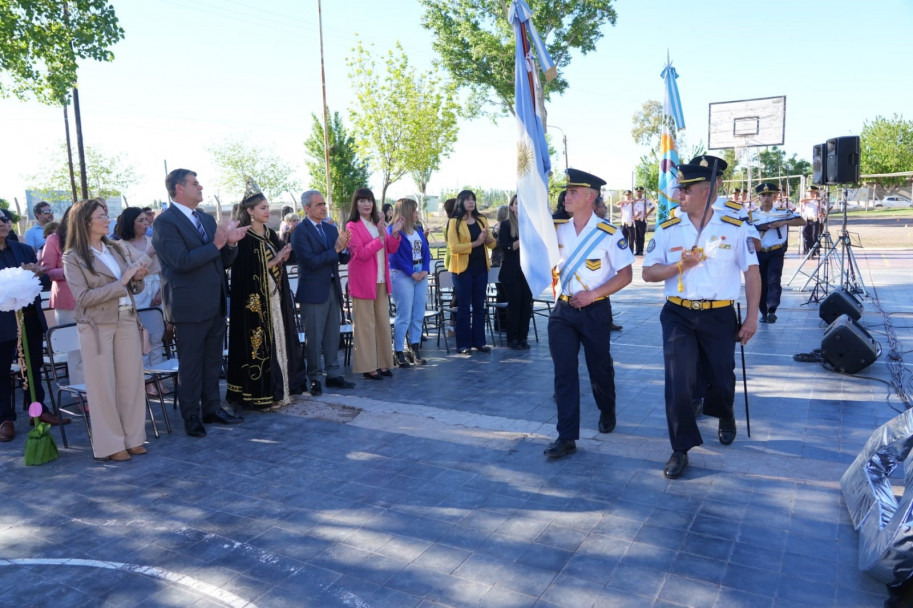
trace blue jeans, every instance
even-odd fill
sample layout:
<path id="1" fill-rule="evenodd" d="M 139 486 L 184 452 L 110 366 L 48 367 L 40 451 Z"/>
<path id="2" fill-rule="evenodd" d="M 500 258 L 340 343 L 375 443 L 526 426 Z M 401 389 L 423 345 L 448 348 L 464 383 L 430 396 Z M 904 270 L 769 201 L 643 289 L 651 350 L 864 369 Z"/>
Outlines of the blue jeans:
<path id="1" fill-rule="evenodd" d="M 485 299 L 488 280 L 488 270 L 484 265 L 474 268 L 470 266 L 464 272 L 454 275 L 454 284 L 458 298 L 458 308 L 455 332 L 457 349 L 476 347 L 481 347 L 485 345 Z"/>
<path id="2" fill-rule="evenodd" d="M 411 344 L 420 344 L 421 339 L 427 292 L 427 277 L 417 283 L 410 275 L 394 269 L 391 273 L 392 293 L 396 308 L 396 315 L 394 325 L 394 351 L 403 352 L 407 333 Z"/>

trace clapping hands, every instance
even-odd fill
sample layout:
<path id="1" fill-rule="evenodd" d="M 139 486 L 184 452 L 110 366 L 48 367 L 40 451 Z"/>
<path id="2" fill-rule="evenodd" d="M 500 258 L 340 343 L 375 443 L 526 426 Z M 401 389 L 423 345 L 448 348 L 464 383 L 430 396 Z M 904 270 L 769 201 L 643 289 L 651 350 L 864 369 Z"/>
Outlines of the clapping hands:
<path id="1" fill-rule="evenodd" d="M 231 220 L 226 222 L 222 222 L 217 228 L 212 242 L 220 249 L 227 244 L 233 246 L 245 236 L 250 226 L 239 227 L 237 220 Z"/>
<path id="2" fill-rule="evenodd" d="M 348 230 L 343 230 L 339 235 L 336 241 L 335 246 L 337 253 L 342 252 L 348 245 L 350 241 L 351 237 L 351 232 Z"/>

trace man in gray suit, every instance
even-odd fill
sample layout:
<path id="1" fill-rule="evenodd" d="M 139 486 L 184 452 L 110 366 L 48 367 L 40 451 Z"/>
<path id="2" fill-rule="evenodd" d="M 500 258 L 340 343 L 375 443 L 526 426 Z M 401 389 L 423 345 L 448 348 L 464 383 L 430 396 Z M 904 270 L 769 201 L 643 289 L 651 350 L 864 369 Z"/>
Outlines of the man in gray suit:
<path id="1" fill-rule="evenodd" d="M 184 169 L 176 169 L 166 176 L 166 187 L 173 202 L 155 219 L 152 242 L 161 264 L 163 306 L 165 321 L 175 324 L 179 365 L 177 395 L 188 436 L 201 437 L 207 435 L 203 423 L 238 424 L 244 419 L 222 410 L 219 381 L 226 324 L 228 288 L 225 271 L 234 261 L 237 255 L 236 243 L 246 234 L 247 228 L 238 228 L 236 221 L 218 226 L 211 216 L 196 209 L 202 201 L 202 187 L 195 172 Z"/>
<path id="2" fill-rule="evenodd" d="M 348 246 L 350 234 L 345 230 L 340 234 L 335 226 L 324 221 L 328 217 L 327 205 L 321 193 L 312 190 L 302 193 L 301 200 L 307 216 L 292 234 L 291 244 L 298 261 L 299 277 L 296 299 L 300 304 L 307 338 L 307 359 L 309 390 L 313 397 L 322 394 L 321 380 L 323 368 L 320 359 L 322 352 L 324 358 L 327 388 L 353 388 L 354 384 L 346 380 L 339 371 L 338 354 L 340 331 L 342 293 L 339 278 L 339 263 L 346 264 L 349 260 Z"/>

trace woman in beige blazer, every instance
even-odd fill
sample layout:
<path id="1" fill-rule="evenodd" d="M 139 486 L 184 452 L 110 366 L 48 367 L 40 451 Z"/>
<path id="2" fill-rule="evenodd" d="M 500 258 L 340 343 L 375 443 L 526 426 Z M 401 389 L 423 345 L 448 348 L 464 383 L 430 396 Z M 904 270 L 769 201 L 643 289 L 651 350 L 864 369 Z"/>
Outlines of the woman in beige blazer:
<path id="1" fill-rule="evenodd" d="M 63 259 L 64 272 L 75 301 L 74 317 L 78 325 L 80 348 L 83 358 L 86 389 L 91 408 L 92 445 L 95 457 L 118 461 L 130 460 L 131 455 L 145 454 L 145 402 L 141 344 L 132 294 L 142 292 L 147 269 L 143 263 L 135 263 L 128 249 L 107 239 L 109 223 L 106 204 L 98 198 L 76 203 L 70 211 L 66 247 Z"/>

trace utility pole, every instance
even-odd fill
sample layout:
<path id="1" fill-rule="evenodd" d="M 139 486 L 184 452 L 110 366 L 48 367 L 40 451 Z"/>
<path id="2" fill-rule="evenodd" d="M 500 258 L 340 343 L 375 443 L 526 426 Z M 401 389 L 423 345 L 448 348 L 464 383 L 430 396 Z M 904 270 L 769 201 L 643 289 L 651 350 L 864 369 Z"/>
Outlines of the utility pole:
<path id="1" fill-rule="evenodd" d="M 564 152 L 565 162 L 565 166 L 566 172 L 569 166 L 568 162 L 567 137 L 563 130 L 559 127 L 555 125 L 548 125 L 547 128 L 553 128 L 557 129 L 561 132 L 562 136 Z"/>
<path id="2" fill-rule="evenodd" d="M 332 203 L 329 139 L 328 112 L 326 97 L 326 85 L 324 65 L 323 33 L 322 28 L 322 13 L 321 0 L 317 0 L 320 48 L 321 75 L 323 104 L 324 126 L 325 160 L 326 182 L 326 200 L 329 214 L 331 218 L 333 213 Z"/>

